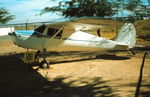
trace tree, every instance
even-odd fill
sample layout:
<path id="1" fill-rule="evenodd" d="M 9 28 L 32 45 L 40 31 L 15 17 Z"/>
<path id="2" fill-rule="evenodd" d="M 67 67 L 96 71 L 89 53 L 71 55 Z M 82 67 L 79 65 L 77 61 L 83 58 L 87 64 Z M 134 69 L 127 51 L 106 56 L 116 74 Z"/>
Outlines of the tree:
<path id="1" fill-rule="evenodd" d="M 143 19 L 143 15 L 148 15 L 149 14 L 150 16 L 150 9 L 149 4 L 143 4 L 145 3 L 141 0 L 131 0 L 127 3 L 126 8 L 126 9 L 132 12 L 133 12 L 133 14 L 137 16 L 141 16 L 141 19 Z M 148 2 L 147 1 L 147 3 L 148 3 Z"/>
<path id="2" fill-rule="evenodd" d="M 10 15 L 10 13 L 8 12 L 9 11 L 4 8 L 0 8 L 0 23 L 7 23 L 9 21 L 14 19 L 14 15 Z"/>
<path id="3" fill-rule="evenodd" d="M 119 8 L 119 9 L 124 10 L 126 10 L 130 12 L 131 14 L 131 16 L 141 16 L 141 18 L 142 20 L 143 16 L 142 18 L 143 15 L 148 15 L 146 16 L 150 15 L 150 0 L 143 0 L 145 1 L 141 0 L 112 0 L 113 2 L 116 1 L 119 5 L 118 4 Z"/>
<path id="4" fill-rule="evenodd" d="M 111 16 L 116 13 L 115 12 L 113 9 L 113 7 L 112 3 L 107 0 L 73 0 L 69 2 L 60 2 L 58 6 L 51 7 L 47 7 L 42 10 L 41 13 L 42 14 L 49 12 L 61 12 L 63 16 L 68 17 L 76 17 L 91 16 L 100 16 L 102 17 L 107 16 Z"/>

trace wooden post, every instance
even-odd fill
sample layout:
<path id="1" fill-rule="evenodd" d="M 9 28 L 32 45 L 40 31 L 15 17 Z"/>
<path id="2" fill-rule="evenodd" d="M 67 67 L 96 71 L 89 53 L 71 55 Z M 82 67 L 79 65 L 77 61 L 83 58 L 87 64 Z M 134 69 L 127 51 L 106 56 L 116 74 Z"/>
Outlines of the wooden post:
<path id="1" fill-rule="evenodd" d="M 26 30 L 28 30 L 28 20 L 27 18 L 26 25 Z"/>
<path id="2" fill-rule="evenodd" d="M 141 84 L 142 82 L 143 71 L 145 59 L 147 54 L 147 52 L 145 52 L 143 58 L 140 70 L 139 78 L 136 89 L 135 96 L 135 97 L 139 97 Z"/>
<path id="3" fill-rule="evenodd" d="M 26 22 L 26 30 L 28 30 L 28 24 Z"/>

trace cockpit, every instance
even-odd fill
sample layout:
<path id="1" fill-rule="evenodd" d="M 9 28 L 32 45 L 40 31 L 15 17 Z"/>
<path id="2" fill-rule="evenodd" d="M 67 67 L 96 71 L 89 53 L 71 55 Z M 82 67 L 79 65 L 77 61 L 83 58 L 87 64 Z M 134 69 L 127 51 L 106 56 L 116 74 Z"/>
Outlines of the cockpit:
<path id="1" fill-rule="evenodd" d="M 43 24 L 43 25 L 40 26 L 34 30 L 34 32 L 35 30 L 34 35 L 38 36 L 43 35 L 41 36 L 47 36 L 45 37 L 52 38 L 52 37 L 55 38 L 60 39 L 62 35 L 63 30 L 59 30 L 62 28 L 59 29 L 50 27 L 47 27 L 47 26 Z M 46 35 L 44 33 L 45 29 L 46 31 Z"/>

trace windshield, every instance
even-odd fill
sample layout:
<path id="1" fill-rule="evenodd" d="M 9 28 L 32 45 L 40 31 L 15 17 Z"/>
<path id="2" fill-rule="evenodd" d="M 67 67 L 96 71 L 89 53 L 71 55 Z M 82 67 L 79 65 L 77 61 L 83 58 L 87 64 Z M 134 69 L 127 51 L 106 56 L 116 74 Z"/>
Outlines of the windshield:
<path id="1" fill-rule="evenodd" d="M 44 24 L 35 29 L 35 31 L 40 32 L 38 33 L 43 33 L 46 27 Z"/>

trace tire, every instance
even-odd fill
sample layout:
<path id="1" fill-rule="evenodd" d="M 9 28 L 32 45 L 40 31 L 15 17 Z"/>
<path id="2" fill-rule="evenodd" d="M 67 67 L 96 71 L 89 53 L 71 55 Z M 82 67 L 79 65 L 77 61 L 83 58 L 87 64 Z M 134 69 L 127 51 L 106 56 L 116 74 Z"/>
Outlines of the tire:
<path id="1" fill-rule="evenodd" d="M 43 60 L 44 61 L 40 62 L 39 66 L 41 67 L 39 68 L 48 69 L 49 67 L 49 65 L 47 61 Z"/>

